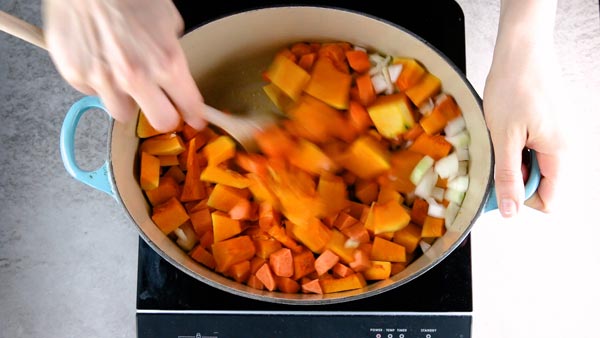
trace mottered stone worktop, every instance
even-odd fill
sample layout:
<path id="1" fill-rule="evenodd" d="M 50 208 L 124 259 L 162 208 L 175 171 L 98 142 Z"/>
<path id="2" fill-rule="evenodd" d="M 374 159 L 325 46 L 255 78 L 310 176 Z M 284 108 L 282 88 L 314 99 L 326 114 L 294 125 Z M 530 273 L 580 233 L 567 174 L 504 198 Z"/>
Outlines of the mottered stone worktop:
<path id="1" fill-rule="evenodd" d="M 138 236 L 115 199 L 70 177 L 62 163 L 59 150 L 59 133 L 66 110 L 83 95 L 73 89 L 59 76 L 46 52 L 0 31 L 0 337 L 134 337 Z M 565 81 L 565 91 L 573 97 L 573 105 L 564 114 L 565 128 L 576 127 L 571 139 L 576 146 L 567 161 L 574 164 L 567 178 L 571 184 L 560 192 L 565 201 L 552 216 L 525 210 L 517 220 L 504 221 L 496 211 L 484 214 L 478 221 L 472 233 L 474 301 L 473 323 L 474 337 L 598 337 L 596 320 L 599 313 L 600 251 L 596 243 L 600 234 L 597 213 L 600 198 L 597 192 L 600 187 L 600 115 L 597 107 L 600 91 L 600 26 L 598 0 L 560 0 L 555 37 Z M 458 0 L 465 14 L 467 75 L 477 91 L 482 94 L 496 36 L 499 0 Z M 99 167 L 105 159 L 107 118 L 99 111 L 83 116 L 76 137 L 78 163 L 85 169 Z M 0 9 L 40 26 L 40 0 L 0 0 Z"/>

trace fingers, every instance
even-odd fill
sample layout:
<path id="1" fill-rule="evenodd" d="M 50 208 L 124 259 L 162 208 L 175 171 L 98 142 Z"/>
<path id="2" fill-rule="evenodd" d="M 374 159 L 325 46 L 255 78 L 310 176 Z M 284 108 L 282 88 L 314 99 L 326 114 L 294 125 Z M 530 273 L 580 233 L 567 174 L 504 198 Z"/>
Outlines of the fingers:
<path id="1" fill-rule="evenodd" d="M 500 212 L 502 216 L 508 218 L 516 215 L 524 199 L 524 191 L 523 178 L 521 170 L 522 156 L 521 156 L 526 137 L 523 132 L 517 130 L 513 130 L 503 135 L 493 134 L 492 139 L 494 144 L 495 158 L 495 181 L 496 195 Z"/>
<path id="2" fill-rule="evenodd" d="M 557 154 L 552 154 L 536 153 L 542 178 L 536 193 L 524 203 L 528 206 L 546 213 L 551 212 L 554 205 L 560 174 L 560 156 Z"/>

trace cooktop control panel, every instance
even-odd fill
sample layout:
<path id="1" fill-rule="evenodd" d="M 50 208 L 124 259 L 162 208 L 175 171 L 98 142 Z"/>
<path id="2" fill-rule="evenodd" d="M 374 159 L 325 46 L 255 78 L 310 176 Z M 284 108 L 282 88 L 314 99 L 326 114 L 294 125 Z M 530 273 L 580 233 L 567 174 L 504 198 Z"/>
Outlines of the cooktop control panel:
<path id="1" fill-rule="evenodd" d="M 447 314 L 367 313 L 298 312 L 290 313 L 264 312 L 233 312 L 229 311 L 205 313 L 201 311 L 197 313 L 190 312 L 182 313 L 138 313 L 138 328 L 145 328 L 139 331 L 138 337 L 187 338 L 237 338 L 241 337 L 254 338 L 304 338 L 308 337 L 373 338 L 470 338 L 472 316 L 466 313 L 456 314 Z"/>

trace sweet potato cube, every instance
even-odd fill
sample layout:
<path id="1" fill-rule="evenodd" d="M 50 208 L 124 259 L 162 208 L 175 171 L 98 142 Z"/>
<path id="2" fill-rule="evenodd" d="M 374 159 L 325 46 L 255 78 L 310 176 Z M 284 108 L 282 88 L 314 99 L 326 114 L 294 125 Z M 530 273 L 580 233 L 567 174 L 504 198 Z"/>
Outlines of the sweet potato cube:
<path id="1" fill-rule="evenodd" d="M 266 74 L 269 80 L 293 100 L 297 100 L 309 82 L 311 77 L 304 69 L 288 58 L 283 55 L 279 54 L 274 59 L 267 69 Z"/>
<path id="2" fill-rule="evenodd" d="M 161 204 L 154 207 L 152 211 L 152 219 L 156 225 L 160 228 L 163 233 L 168 234 L 172 232 L 189 219 L 189 216 L 181 203 L 174 197 Z"/>
<path id="3" fill-rule="evenodd" d="M 382 204 L 376 203 L 373 208 L 374 234 L 380 234 L 388 232 L 394 232 L 399 230 L 408 225 L 410 221 L 410 214 L 403 206 L 403 205 L 395 201 L 391 201 Z"/>
<path id="4" fill-rule="evenodd" d="M 385 149 L 373 138 L 367 135 L 363 135 L 353 142 L 338 160 L 342 166 L 353 173 L 357 176 L 364 179 L 371 179 L 385 172 L 390 169 L 389 152 Z"/>
<path id="5" fill-rule="evenodd" d="M 292 277 L 294 273 L 294 268 L 292 252 L 289 248 L 281 248 L 270 255 L 268 259 L 271 270 L 276 276 L 283 277 Z"/>
<path id="6" fill-rule="evenodd" d="M 157 188 L 145 191 L 146 196 L 153 207 L 159 204 L 163 203 L 172 197 L 178 198 L 181 192 L 180 186 L 173 177 L 168 176 L 164 176 L 159 179 L 159 183 Z"/>
<path id="7" fill-rule="evenodd" d="M 352 290 L 362 288 L 366 286 L 366 281 L 361 273 L 355 273 L 354 274 L 341 278 L 321 279 L 320 282 L 323 293 L 326 294 L 337 292 Z"/>
<path id="8" fill-rule="evenodd" d="M 158 188 L 160 179 L 160 162 L 157 157 L 145 152 L 141 152 L 140 178 L 140 185 L 142 189 L 146 191 L 151 190 Z"/>
<path id="9" fill-rule="evenodd" d="M 370 267 L 363 271 L 362 270 L 363 277 L 364 275 L 365 280 L 383 280 L 389 278 L 391 274 L 392 266 L 391 262 L 387 261 L 379 261 L 373 260 Z"/>
<path id="10" fill-rule="evenodd" d="M 347 266 L 343 264 L 338 262 L 332 269 L 333 275 L 337 277 L 346 277 L 354 273 L 352 269 Z"/>
<path id="11" fill-rule="evenodd" d="M 446 221 L 442 218 L 438 218 L 430 216 L 426 216 L 422 229 L 421 236 L 426 238 L 439 237 L 444 235 L 446 229 L 444 223 Z"/>
<path id="12" fill-rule="evenodd" d="M 216 243 L 230 238 L 242 232 L 242 223 L 238 220 L 231 219 L 226 213 L 217 210 L 211 213 L 214 241 Z"/>
<path id="13" fill-rule="evenodd" d="M 401 91 L 405 91 L 419 82 L 423 76 L 428 72 L 417 60 L 410 58 L 394 58 L 393 63 L 395 64 L 399 63 L 402 64 L 402 70 L 396 81 L 397 88 Z"/>
<path id="14" fill-rule="evenodd" d="M 287 277 L 275 276 L 276 285 L 278 290 L 284 293 L 287 293 L 294 294 L 299 292 L 301 287 L 299 283 L 291 278 Z"/>
<path id="15" fill-rule="evenodd" d="M 255 274 L 256 276 L 263 284 L 269 291 L 274 291 L 276 287 L 276 283 L 275 276 L 271 270 L 269 264 L 263 264 L 257 271 Z"/>
<path id="16" fill-rule="evenodd" d="M 210 194 L 207 201 L 207 206 L 225 212 L 229 212 L 240 200 L 244 199 L 248 199 L 250 196 L 248 189 L 241 189 L 233 187 L 228 186 L 223 184 L 216 184 Z"/>
<path id="17" fill-rule="evenodd" d="M 315 259 L 315 269 L 319 276 L 326 273 L 336 265 L 339 261 L 339 256 L 338 256 L 330 250 L 325 250 Z"/>
<path id="18" fill-rule="evenodd" d="M 415 121 L 413 117 L 413 109 L 406 95 L 401 92 L 396 94 L 386 95 L 377 97 L 374 103 L 367 107 L 368 112 L 371 119 L 377 130 L 384 138 L 395 139 L 411 128 L 415 125 Z"/>
<path id="19" fill-rule="evenodd" d="M 302 284 L 302 290 L 304 293 L 308 293 L 323 294 L 323 291 L 321 287 L 319 279 L 312 279 Z"/>
<path id="20" fill-rule="evenodd" d="M 210 166 L 210 165 L 203 169 L 200 175 L 200 179 L 203 181 L 219 184 L 241 189 L 246 188 L 250 185 L 250 180 L 246 177 L 239 173 L 235 171 L 218 166 Z"/>
<path id="21" fill-rule="evenodd" d="M 309 249 L 313 252 L 317 253 L 321 253 L 331 238 L 331 230 L 318 219 L 313 217 L 303 224 L 296 224 L 290 221 L 286 221 L 286 228 L 290 229 L 293 235 Z"/>
<path id="22" fill-rule="evenodd" d="M 317 59 L 312 69 L 310 79 L 304 91 L 312 96 L 317 98 L 337 109 L 348 109 L 350 87 L 352 82 L 352 78 L 350 74 L 338 70 L 330 59 L 321 57 Z"/>
<path id="23" fill-rule="evenodd" d="M 249 236 L 239 236 L 224 241 L 216 242 L 212 245 L 212 253 L 216 263 L 216 271 L 221 272 L 227 271 L 232 265 L 246 260 L 250 260 L 255 254 L 255 248 L 253 243 Z"/>
<path id="24" fill-rule="evenodd" d="M 294 274 L 292 278 L 296 280 L 306 276 L 314 271 L 315 271 L 315 259 L 314 254 L 308 250 L 304 250 L 300 252 L 293 254 Z"/>
<path id="25" fill-rule="evenodd" d="M 354 251 L 354 259 L 353 261 L 349 263 L 349 265 L 354 271 L 359 272 L 363 271 L 369 268 L 371 265 L 370 253 L 363 249 L 358 249 Z"/>
<path id="26" fill-rule="evenodd" d="M 216 166 L 216 165 L 234 157 L 236 153 L 236 144 L 234 140 L 229 136 L 225 135 L 221 135 L 204 146 L 203 151 L 208 161 L 208 165 L 212 166 Z"/>
<path id="27" fill-rule="evenodd" d="M 371 251 L 370 258 L 375 261 L 402 262 L 406 262 L 406 249 L 401 245 L 376 236 L 373 242 Z"/>
<path id="28" fill-rule="evenodd" d="M 397 243 L 401 245 L 405 248 L 407 253 L 413 253 L 418 246 L 421 239 L 421 227 L 412 222 L 402 229 L 394 233 L 393 242 Z"/>
<path id="29" fill-rule="evenodd" d="M 334 161 L 327 156 L 320 148 L 320 147 L 313 143 L 304 139 L 300 139 L 297 148 L 294 148 L 289 157 L 290 163 L 314 175 L 319 175 L 324 172 L 332 172 L 337 170 L 337 166 Z"/>
<path id="30" fill-rule="evenodd" d="M 198 245 L 192 249 L 189 253 L 190 257 L 196 261 L 207 267 L 211 269 L 214 269 L 216 265 L 215 261 L 211 253 L 206 250 L 205 248 L 200 245 Z"/>
<path id="31" fill-rule="evenodd" d="M 421 106 L 426 100 L 435 96 L 440 92 L 441 88 L 441 80 L 434 75 L 430 73 L 426 73 L 421 79 L 418 83 L 409 88 L 405 92 L 407 97 L 408 96 L 415 106 Z"/>
<path id="32" fill-rule="evenodd" d="M 144 139 L 140 145 L 140 151 L 149 153 L 156 156 L 163 155 L 178 155 L 185 151 L 186 149 L 183 141 L 179 135 L 175 133 L 168 134 L 163 134 Z"/>

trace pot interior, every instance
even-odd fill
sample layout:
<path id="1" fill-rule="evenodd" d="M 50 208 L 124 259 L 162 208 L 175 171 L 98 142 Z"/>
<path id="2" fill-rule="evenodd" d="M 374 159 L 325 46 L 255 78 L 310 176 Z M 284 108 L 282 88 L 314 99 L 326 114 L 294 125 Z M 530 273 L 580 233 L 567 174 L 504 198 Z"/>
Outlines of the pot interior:
<path id="1" fill-rule="evenodd" d="M 261 71 L 265 69 L 277 49 L 299 41 L 346 41 L 387 55 L 412 57 L 423 63 L 427 69 L 441 80 L 443 91 L 454 96 L 463 113 L 471 138 L 469 167 L 470 184 L 461 208 L 453 224 L 449 226 L 444 236 L 438 239 L 433 246 L 404 270 L 388 280 L 372 284 L 363 289 L 324 295 L 308 294 L 288 294 L 256 290 L 226 278 L 198 264 L 157 228 L 150 218 L 150 208 L 138 183 L 136 121 L 125 124 L 115 123 L 112 128 L 110 150 L 113 177 L 118 197 L 124 209 L 139 229 L 140 234 L 160 255 L 178 268 L 199 280 L 226 291 L 246 297 L 265 301 L 294 304 L 325 304 L 352 300 L 378 294 L 414 279 L 435 265 L 459 245 L 468 234 L 473 223 L 481 212 L 488 195 L 492 174 L 492 149 L 479 98 L 460 70 L 441 54 L 418 37 L 398 26 L 374 17 L 346 10 L 318 7 L 274 7 L 245 12 L 222 18 L 202 26 L 185 35 L 181 40 L 191 71 L 207 103 L 221 109 L 229 109 L 234 112 L 273 113 L 274 107 L 262 92 Z"/>

